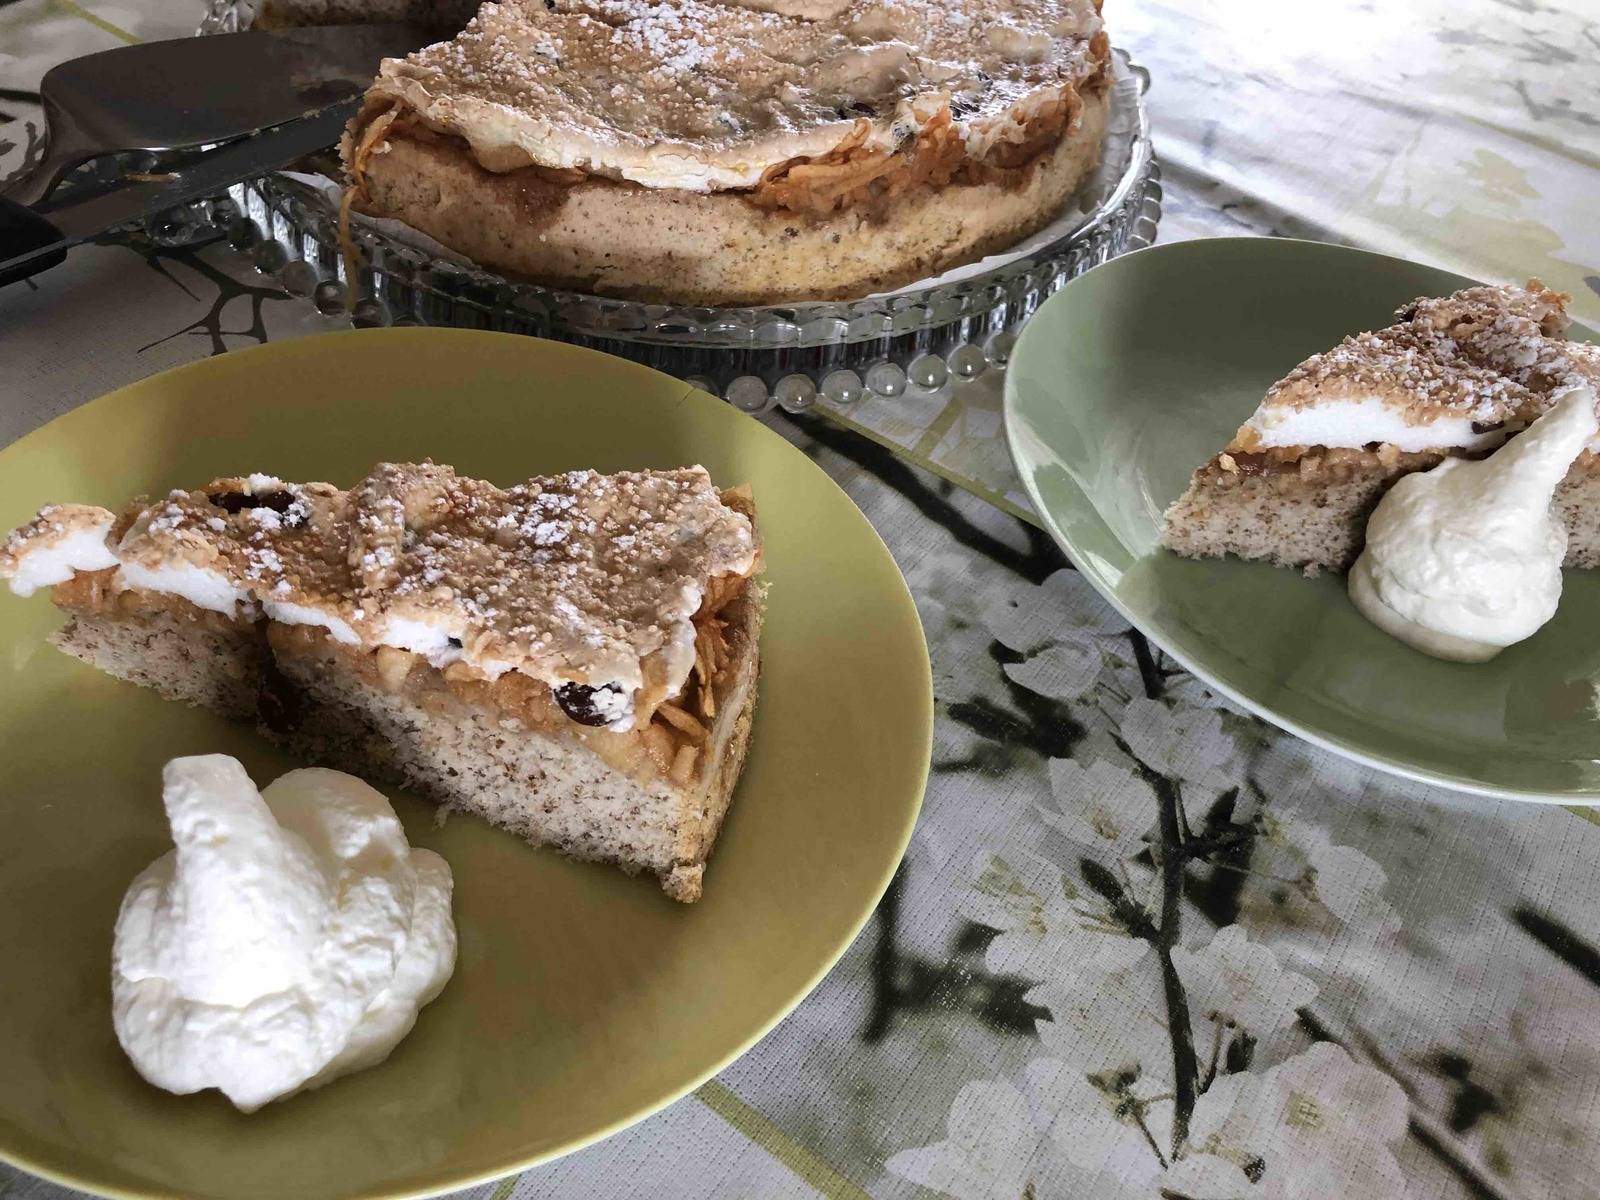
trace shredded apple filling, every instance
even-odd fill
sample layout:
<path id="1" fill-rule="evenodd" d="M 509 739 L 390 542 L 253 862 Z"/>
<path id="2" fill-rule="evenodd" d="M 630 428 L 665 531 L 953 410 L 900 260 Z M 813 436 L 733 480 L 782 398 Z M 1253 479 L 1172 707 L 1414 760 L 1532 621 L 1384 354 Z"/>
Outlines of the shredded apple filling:
<path id="1" fill-rule="evenodd" d="M 583 741 L 613 767 L 644 777 L 665 777 L 680 785 L 693 777 L 717 711 L 716 693 L 732 660 L 726 633 L 728 609 L 746 593 L 748 577 L 725 577 L 715 580 L 702 608 L 693 619 L 696 631 L 694 666 L 679 696 L 659 702 L 647 722 L 626 733 L 586 727 L 567 715 L 546 683 L 513 670 L 493 680 L 463 661 L 435 669 L 421 655 L 389 646 L 368 648 L 337 643 L 320 627 L 261 621 L 271 663 L 280 658 L 334 659 L 390 693 L 407 692 L 427 708 L 439 706 L 451 698 L 492 709 L 535 729 L 564 730 Z M 82 572 L 53 588 L 53 603 L 67 611 L 132 619 L 143 613 L 168 612 L 215 629 L 239 628 L 241 623 L 172 595 L 112 586 L 116 567 L 94 572 Z M 263 686 L 262 716 L 285 711 L 284 689 L 293 687 L 278 672 L 269 671 L 271 686 Z"/>
<path id="2" fill-rule="evenodd" d="M 1231 450 L 1219 454 L 1208 470 L 1219 482 L 1228 483 L 1244 478 L 1296 476 L 1307 480 L 1340 479 L 1369 474 L 1375 469 L 1389 471 L 1424 469 L 1436 465 L 1446 457 L 1458 457 L 1475 460 L 1487 457 L 1497 446 L 1473 450 L 1458 448 L 1416 451 L 1403 451 L 1391 444 L 1374 442 L 1362 447 L 1317 447 L 1295 446 L 1277 447 L 1255 452 Z M 1576 468 L 1593 470 L 1600 466 L 1600 455 L 1586 450 L 1576 461 Z"/>
<path id="3" fill-rule="evenodd" d="M 864 143 L 872 131 L 871 123 L 862 119 L 840 145 L 825 156 L 790 160 L 770 166 L 746 198 L 757 207 L 825 215 L 893 198 L 923 187 L 937 188 L 959 183 L 1008 182 L 1055 145 L 1071 130 L 1084 103 L 1070 83 L 1047 105 L 1017 127 L 1017 138 L 998 142 L 984 158 L 971 157 L 947 102 L 908 146 L 890 150 L 869 148 Z M 1101 86 L 1110 79 L 1103 72 L 1088 83 L 1091 88 Z"/>
<path id="4" fill-rule="evenodd" d="M 917 134 L 893 149 L 867 146 L 873 123 L 860 119 L 841 143 L 825 155 L 793 158 L 768 167 L 754 188 L 733 192 L 757 208 L 824 216 L 893 199 L 922 188 L 941 188 L 952 184 L 1011 183 L 1071 131 L 1084 104 L 1081 95 L 1069 83 L 1049 102 L 1014 127 L 1013 136 L 996 141 L 981 158 L 970 154 L 949 102 L 944 102 Z M 398 100 L 371 101 L 353 126 L 348 184 L 340 212 L 341 244 L 349 261 L 355 252 L 348 225 L 353 204 L 367 201 L 366 170 L 371 157 L 386 150 L 388 136 L 407 136 L 427 140 L 445 137 L 467 147 L 463 140 L 431 130 Z M 535 172 L 543 181 L 562 187 L 590 181 L 635 187 L 575 168 L 557 169 L 533 166 L 518 169 Z M 1091 93 L 1109 86 L 1109 43 L 1101 32 L 1090 45 L 1102 69 L 1083 84 Z"/>
<path id="5" fill-rule="evenodd" d="M 580 739 L 613 767 L 643 778 L 662 777 L 681 785 L 693 778 L 718 713 L 718 691 L 734 658 L 728 635 L 730 609 L 745 596 L 753 573 L 715 576 L 708 581 L 700 607 L 691 619 L 695 631 L 693 664 L 680 690 L 670 696 L 658 662 L 647 659 L 645 685 L 634 698 L 635 729 L 616 732 L 583 720 L 572 699 L 543 681 L 513 669 L 494 678 L 463 660 L 436 669 L 420 654 L 386 645 L 374 647 L 340 643 L 319 626 L 286 624 L 261 618 L 238 619 L 196 606 L 178 595 L 116 586 L 116 566 L 97 571 L 81 571 L 52 589 L 53 603 L 67 611 L 125 619 L 162 612 L 216 631 L 254 629 L 262 639 L 263 667 L 259 704 L 262 720 L 272 721 L 299 710 L 292 684 L 276 667 L 279 660 L 309 658 L 334 662 L 390 693 L 405 693 L 427 708 L 457 700 L 492 709 L 531 728 L 565 732 Z M 753 519 L 755 503 L 748 485 L 720 491 L 719 498 L 726 506 Z M 135 509 L 130 508 L 117 522 L 125 530 Z"/>

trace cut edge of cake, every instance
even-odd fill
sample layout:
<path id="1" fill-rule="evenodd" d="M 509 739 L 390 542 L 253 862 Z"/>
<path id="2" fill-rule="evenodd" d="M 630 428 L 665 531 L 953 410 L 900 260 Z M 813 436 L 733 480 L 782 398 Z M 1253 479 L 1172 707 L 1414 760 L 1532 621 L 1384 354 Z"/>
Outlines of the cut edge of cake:
<path id="1" fill-rule="evenodd" d="M 0 547 L 0 571 L 22 595 L 46 586 L 69 619 L 50 639 L 59 649 L 110 674 L 232 719 L 254 721 L 266 737 L 303 759 L 413 790 L 447 809 L 473 813 L 533 844 L 655 875 L 668 897 L 688 903 L 700 898 L 706 864 L 742 771 L 756 706 L 766 587 L 754 577 L 761 559 L 749 489 L 710 492 L 703 472 L 571 474 L 502 491 L 430 465 L 400 469 L 401 491 L 382 466 L 348 494 L 326 485 L 292 485 L 267 476 L 222 480 L 152 505 L 135 502 L 119 517 L 84 505 L 49 506 Z M 432 583 L 442 561 L 457 563 L 450 578 L 465 591 L 516 568 L 560 576 L 563 530 L 592 557 L 615 520 L 632 521 L 617 538 L 673 547 L 686 538 L 700 543 L 659 560 L 665 582 L 650 577 L 655 559 L 622 576 L 614 556 L 596 568 L 650 611 L 684 579 L 700 579 L 680 605 L 694 616 L 689 646 L 673 636 L 675 608 L 660 607 L 661 633 L 616 624 L 629 599 L 606 608 L 598 625 L 571 615 L 585 644 L 509 627 L 496 610 L 480 610 L 480 627 L 455 626 L 454 649 L 408 650 L 354 636 L 341 617 L 362 612 L 382 630 L 386 604 L 408 621 L 451 603 L 406 604 L 408 580 Z M 597 647 L 604 632 L 639 638 L 647 649 L 629 705 L 592 680 L 576 693 L 523 670 L 617 670 L 627 659 Z M 271 566 L 236 607 L 218 612 L 220 586 L 175 573 L 211 553 L 211 575 L 240 584 L 262 562 Z M 436 542 L 448 551 L 430 558 L 414 545 L 375 577 L 373 563 L 404 524 L 406 543 Z M 331 595 L 314 570 L 346 555 L 353 566 L 329 570 L 352 594 Z M 526 668 L 484 669 L 519 645 L 534 657 Z M 323 604 L 321 624 L 303 604 L 262 599 L 283 594 Z M 149 585 L 151 541 L 160 549 L 159 592 Z M 626 478 L 637 484 L 607 497 L 606 482 Z M 559 588 L 547 596 L 555 611 L 571 601 Z M 480 579 L 461 573 L 463 561 L 479 561 Z M 505 552 L 491 567 L 482 565 L 489 547 Z M 652 518 L 671 527 L 653 543 Z M 626 510 L 622 518 L 600 514 L 607 504 Z"/>
<path id="2" fill-rule="evenodd" d="M 1449 456 L 1483 457 L 1538 418 L 1567 386 L 1600 387 L 1600 346 L 1566 340 L 1566 297 L 1531 279 L 1525 287 L 1471 287 L 1441 298 L 1420 298 L 1398 309 L 1394 325 L 1346 338 L 1340 345 L 1305 360 L 1275 385 L 1228 445 L 1195 471 L 1186 491 L 1163 513 L 1162 543 L 1185 558 L 1237 557 L 1315 573 L 1347 570 L 1364 545 L 1365 522 L 1389 486 L 1406 474 L 1431 469 Z M 1566 566 L 1600 567 L 1600 446 L 1590 446 L 1573 464 L 1553 503 L 1570 532 Z"/>

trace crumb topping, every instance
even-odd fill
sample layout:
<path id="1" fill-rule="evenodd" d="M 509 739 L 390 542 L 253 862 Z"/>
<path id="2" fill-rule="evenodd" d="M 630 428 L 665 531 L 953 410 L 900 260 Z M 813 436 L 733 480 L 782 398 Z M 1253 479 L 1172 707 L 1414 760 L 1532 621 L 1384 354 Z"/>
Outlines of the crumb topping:
<path id="1" fill-rule="evenodd" d="M 1305 360 L 1270 390 L 1261 408 L 1305 408 L 1331 398 L 1375 397 L 1401 411 L 1409 424 L 1425 424 L 1447 415 L 1468 418 L 1485 431 L 1528 423 L 1542 413 L 1556 390 L 1578 384 L 1600 385 L 1600 346 L 1565 340 L 1567 297 L 1531 279 L 1526 287 L 1475 286 L 1442 298 L 1420 298 L 1397 311 L 1395 325 L 1347 337 L 1338 347 Z M 1252 428 L 1247 424 L 1233 445 L 1246 450 L 1253 448 Z"/>
<path id="2" fill-rule="evenodd" d="M 53 549 L 76 535 L 108 532 L 115 518 L 111 511 L 95 506 L 68 503 L 42 507 L 33 519 L 12 531 L 0 546 L 0 577 L 10 577 L 18 573 L 23 558 L 35 552 Z"/>
<path id="3" fill-rule="evenodd" d="M 606 475 L 588 470 L 532 479 L 507 489 L 458 475 L 448 465 L 381 464 L 347 493 L 327 483 L 288 484 L 273 477 L 226 478 L 136 509 L 115 548 L 121 561 L 155 571 L 194 568 L 217 574 L 267 608 L 350 631 L 354 639 L 373 646 L 447 644 L 468 662 L 573 684 L 644 686 L 644 660 L 673 653 L 674 632 L 695 616 L 714 580 L 751 574 L 758 555 L 751 519 L 724 504 L 703 467 Z"/>
<path id="4" fill-rule="evenodd" d="M 854 133 L 875 147 L 897 148 L 946 111 L 971 143 L 1013 137 L 1019 109 L 1059 102 L 1062 92 L 1103 73 L 1109 53 L 1095 0 L 659 0 L 505 0 L 486 4 L 459 36 L 399 60 L 386 60 L 368 98 L 401 102 L 434 131 L 463 137 L 484 167 L 502 172 L 530 165 L 578 170 L 647 184 L 698 189 L 752 186 L 771 165 L 796 157 L 825 154 Z"/>

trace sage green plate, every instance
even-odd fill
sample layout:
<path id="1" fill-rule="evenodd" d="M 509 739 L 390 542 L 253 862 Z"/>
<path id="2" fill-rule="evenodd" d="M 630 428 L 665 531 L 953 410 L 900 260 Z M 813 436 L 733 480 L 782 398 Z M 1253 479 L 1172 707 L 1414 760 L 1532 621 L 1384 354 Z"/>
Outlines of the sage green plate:
<path id="1" fill-rule="evenodd" d="M 1568 803 L 1600 800 L 1600 571 L 1568 571 L 1559 613 L 1540 633 L 1485 665 L 1451 664 L 1425 656 L 1373 628 L 1348 602 L 1340 575 L 1311 578 L 1258 563 L 1183 560 L 1158 546 L 1161 515 L 1197 468 L 1229 440 L 1272 383 L 1304 358 L 1357 331 L 1385 326 L 1395 308 L 1418 295 L 1442 295 L 1473 282 L 1445 271 L 1372 253 L 1317 243 L 1253 238 L 1196 241 L 1156 247 L 1119 258 L 1074 280 L 1043 306 L 1021 335 L 1005 381 L 1005 421 L 1012 454 L 1038 513 L 1080 571 L 1126 618 L 1185 666 L 1243 706 L 1312 742 L 1393 773 L 1470 792 Z"/>
<path id="2" fill-rule="evenodd" d="M 563 859 L 459 814 L 437 829 L 431 806 L 392 792 L 412 842 L 440 851 L 453 868 L 460 957 L 453 979 L 386 1064 L 244 1117 L 215 1092 L 179 1098 L 144 1083 L 119 1052 L 108 1011 L 111 932 L 123 889 L 143 866 L 170 847 L 159 797 L 159 769 L 172 756 L 218 751 L 238 755 L 261 784 L 296 765 L 244 729 L 103 676 L 44 643 L 60 619 L 45 597 L 0 596 L 0 1156 L 41 1175 L 114 1196 L 263 1198 L 396 1197 L 463 1186 L 562 1154 L 637 1120 L 694 1087 L 751 1045 L 809 992 L 867 919 L 899 862 L 920 804 L 930 754 L 931 670 L 915 608 L 894 562 L 864 517 L 815 464 L 770 429 L 674 379 L 598 353 L 506 334 L 418 329 L 334 334 L 239 351 L 154 377 L 93 402 L 0 452 L 0 529 L 22 521 L 42 502 L 72 499 L 117 506 L 130 496 L 254 470 L 351 483 L 379 460 L 434 459 L 503 483 L 566 468 L 624 469 L 703 463 L 718 482 L 754 484 L 771 587 L 761 694 L 748 764 L 696 905 L 667 901 L 653 880 Z"/>

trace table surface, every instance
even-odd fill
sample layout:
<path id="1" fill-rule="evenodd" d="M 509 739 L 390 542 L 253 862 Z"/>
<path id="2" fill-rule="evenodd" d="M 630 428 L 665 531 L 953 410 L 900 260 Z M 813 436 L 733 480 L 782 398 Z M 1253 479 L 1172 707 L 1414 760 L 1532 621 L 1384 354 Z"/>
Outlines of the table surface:
<path id="1" fill-rule="evenodd" d="M 915 593 L 931 650 L 939 715 L 926 806 L 903 868 L 869 926 L 818 990 L 755 1049 L 684 1101 L 595 1147 L 463 1196 L 1063 1197 L 1126 1198 L 1600 1198 L 1600 828 L 1564 809 L 1457 797 L 1357 768 L 1229 708 L 1119 622 L 1028 518 L 1000 436 L 997 377 L 961 387 L 863 403 L 846 413 L 771 418 L 844 486 L 886 539 Z M 1535 275 L 1572 293 L 1579 317 L 1600 319 L 1600 14 L 1588 0 L 1416 0 L 1405 5 L 1109 1 L 1109 28 L 1153 74 L 1150 102 L 1167 188 L 1162 240 L 1243 232 L 1346 241 L 1501 281 Z M 0 445 L 108 389 L 200 356 L 338 327 L 220 245 L 148 254 L 121 244 L 85 248 L 31 285 L 0 290 Z M 51 63 L 128 40 L 187 34 L 198 19 L 183 0 L 0 0 L 0 175 L 30 143 L 28 93 Z M 71 1194 L 0 1165 L 0 1196 L 43 1200 Z"/>

